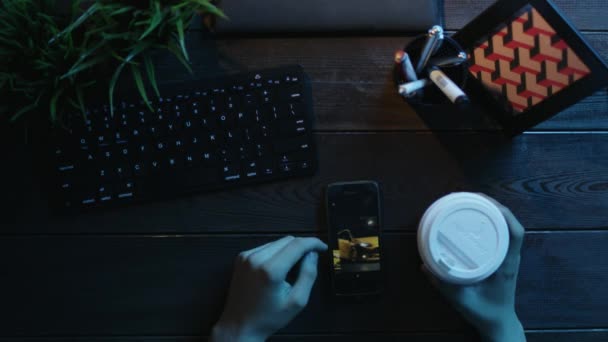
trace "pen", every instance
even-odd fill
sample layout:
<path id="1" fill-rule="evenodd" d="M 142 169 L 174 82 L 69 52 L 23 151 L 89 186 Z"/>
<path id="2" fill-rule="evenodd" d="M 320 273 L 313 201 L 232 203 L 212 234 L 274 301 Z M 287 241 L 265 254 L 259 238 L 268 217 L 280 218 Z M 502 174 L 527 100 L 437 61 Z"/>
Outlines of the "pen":
<path id="1" fill-rule="evenodd" d="M 428 63 L 429 63 L 430 66 L 445 67 L 451 67 L 459 65 L 467 61 L 467 54 L 464 52 L 460 52 L 457 56 L 449 57 L 439 57 L 430 59 Z"/>
<path id="2" fill-rule="evenodd" d="M 428 69 L 429 77 L 445 95 L 449 98 L 452 103 L 458 104 L 465 103 L 469 101 L 468 97 L 461 88 L 456 85 L 443 71 L 436 67 L 431 67 Z"/>
<path id="3" fill-rule="evenodd" d="M 435 51 L 440 37 L 443 33 L 441 26 L 436 25 L 431 28 L 426 36 L 426 40 L 423 48 L 421 52 L 420 58 L 418 64 L 416 68 L 416 73 L 419 74 L 425 69 L 431 56 Z"/>
<path id="4" fill-rule="evenodd" d="M 405 97 L 411 97 L 416 95 L 418 91 L 431 84 L 430 80 L 428 79 L 424 79 L 411 82 L 410 82 L 399 85 L 399 94 Z"/>

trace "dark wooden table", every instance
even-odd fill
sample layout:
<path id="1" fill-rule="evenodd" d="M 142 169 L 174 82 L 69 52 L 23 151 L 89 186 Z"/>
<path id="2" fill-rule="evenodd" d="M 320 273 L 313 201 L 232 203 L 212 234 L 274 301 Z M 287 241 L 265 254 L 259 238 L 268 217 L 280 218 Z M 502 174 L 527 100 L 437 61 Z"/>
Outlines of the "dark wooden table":
<path id="1" fill-rule="evenodd" d="M 252 37 L 209 40 L 195 30 L 188 37 L 196 75 L 187 75 L 172 58 L 162 59 L 159 73 L 167 81 L 211 75 L 230 70 L 251 69 L 298 63 L 311 75 L 317 121 L 315 133 L 320 151 L 320 170 L 315 177 L 165 201 L 73 217 L 53 217 L 49 212 L 24 154 L 17 165 L 5 165 L 12 177 L 3 179 L 9 201 L 0 220 L 0 340 L 141 341 L 197 340 L 206 336 L 221 310 L 231 271 L 232 259 L 238 252 L 288 234 L 326 237 L 321 205 L 323 186 L 334 181 L 375 179 L 383 183 L 385 200 L 385 246 L 388 280 L 387 288 L 381 299 L 337 304 L 331 300 L 325 259 L 308 308 L 276 336 L 277 340 L 367 341 L 373 339 L 423 341 L 474 341 L 475 334 L 430 286 L 420 272 L 415 240 L 416 221 L 435 198 L 454 190 L 484 191 L 512 208 L 527 229 L 516 308 L 531 341 L 608 341 L 608 100 L 605 89 L 532 130 L 505 143 L 493 129 L 475 133 L 441 111 L 423 119 L 396 96 L 390 80 L 392 54 L 410 38 L 395 36 Z M 604 58 L 608 57 L 608 3 L 603 0 L 575 1 L 556 1 Z M 491 3 L 487 0 L 446 0 L 446 27 L 455 31 Z"/>

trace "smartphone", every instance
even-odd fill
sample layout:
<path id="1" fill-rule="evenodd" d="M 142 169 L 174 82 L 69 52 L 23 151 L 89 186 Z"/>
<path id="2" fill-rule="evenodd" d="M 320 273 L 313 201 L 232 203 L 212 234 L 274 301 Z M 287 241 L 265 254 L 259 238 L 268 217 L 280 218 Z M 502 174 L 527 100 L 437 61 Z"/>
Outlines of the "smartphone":
<path id="1" fill-rule="evenodd" d="M 326 207 L 329 237 L 329 246 L 332 253 L 331 270 L 334 293 L 338 296 L 354 296 L 380 293 L 382 289 L 382 262 L 381 244 L 382 208 L 379 184 L 372 181 L 359 181 L 357 182 L 335 183 L 328 185 L 326 193 Z"/>

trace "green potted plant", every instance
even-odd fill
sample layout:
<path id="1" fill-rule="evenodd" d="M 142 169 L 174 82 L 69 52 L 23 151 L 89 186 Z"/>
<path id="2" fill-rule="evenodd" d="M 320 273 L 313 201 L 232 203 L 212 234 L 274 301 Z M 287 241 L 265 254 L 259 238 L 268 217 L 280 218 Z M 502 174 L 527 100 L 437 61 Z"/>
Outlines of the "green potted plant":
<path id="1" fill-rule="evenodd" d="M 154 66 L 151 54 L 158 50 L 169 50 L 189 70 L 189 59 L 185 41 L 185 34 L 195 15 L 225 16 L 210 0 L 136 0 L 126 1 L 114 0 L 72 1 L 65 11 L 65 0 L 61 4 L 54 0 L 2 0 L 0 5 L 0 121 L 3 125 L 19 123 L 28 126 L 35 121 L 60 127 L 77 115 L 85 115 L 87 93 L 95 89 L 105 89 L 108 101 L 112 104 L 115 85 L 120 76 L 126 72 L 130 73 L 142 98 L 147 102 L 151 95 L 146 92 L 146 84 L 158 95 Z"/>

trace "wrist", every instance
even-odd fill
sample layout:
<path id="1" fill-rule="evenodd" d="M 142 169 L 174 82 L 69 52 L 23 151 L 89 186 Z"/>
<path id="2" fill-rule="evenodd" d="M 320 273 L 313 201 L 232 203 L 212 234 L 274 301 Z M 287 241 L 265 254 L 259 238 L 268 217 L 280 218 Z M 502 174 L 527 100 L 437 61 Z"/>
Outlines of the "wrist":
<path id="1" fill-rule="evenodd" d="M 230 323 L 223 322 L 219 321 L 212 329 L 210 341 L 213 342 L 262 342 L 266 340 L 266 338 L 247 329 L 242 325 Z"/>
<path id="2" fill-rule="evenodd" d="M 513 314 L 513 316 L 503 320 L 497 324 L 487 331 L 481 331 L 480 333 L 482 338 L 484 342 L 525 342 L 526 340 L 525 333 L 522 325 L 517 316 Z"/>

